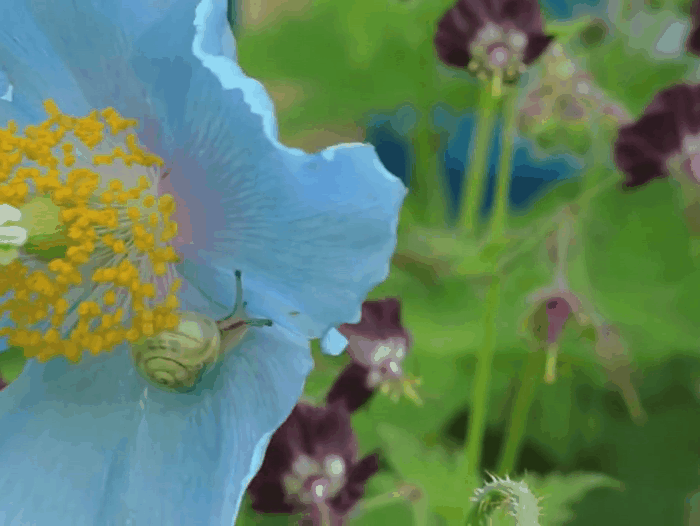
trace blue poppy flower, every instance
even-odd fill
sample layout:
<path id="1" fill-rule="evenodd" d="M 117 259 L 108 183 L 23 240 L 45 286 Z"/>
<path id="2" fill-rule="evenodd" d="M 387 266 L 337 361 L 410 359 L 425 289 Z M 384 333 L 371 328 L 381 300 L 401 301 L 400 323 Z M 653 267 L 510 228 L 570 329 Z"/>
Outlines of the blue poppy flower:
<path id="1" fill-rule="evenodd" d="M 261 85 L 243 74 L 237 63 L 224 0 L 121 0 L 5 0 L 0 6 L 0 159 L 2 201 L 21 210 L 29 236 L 20 258 L 4 268 L 1 278 L 5 333 L 4 349 L 20 340 L 30 358 L 20 376 L 0 394 L 0 524 L 69 526 L 233 525 L 245 488 L 259 468 L 270 438 L 294 408 L 312 364 L 307 340 L 321 337 L 329 352 L 341 352 L 345 340 L 332 327 L 359 321 L 366 292 L 387 276 L 405 187 L 380 164 L 371 146 L 342 144 L 312 156 L 278 143 L 272 103 Z M 186 393 L 160 389 L 135 371 L 131 341 L 141 344 L 160 329 L 179 330 L 186 311 L 197 320 L 219 320 L 246 307 L 244 319 L 269 320 L 272 325 L 242 322 L 244 330 Z M 33 164 L 48 178 L 27 172 L 23 182 L 14 173 Z M 116 272 L 94 268 L 108 253 Z M 109 131 L 91 152 L 94 132 L 102 126 Z M 34 220 L 47 214 L 57 221 L 52 230 Z M 37 198 L 41 186 L 58 208 Z M 62 152 L 61 163 L 51 161 L 53 149 Z M 16 272 L 25 264 L 34 280 Z M 123 306 L 122 329 L 115 309 Z"/>

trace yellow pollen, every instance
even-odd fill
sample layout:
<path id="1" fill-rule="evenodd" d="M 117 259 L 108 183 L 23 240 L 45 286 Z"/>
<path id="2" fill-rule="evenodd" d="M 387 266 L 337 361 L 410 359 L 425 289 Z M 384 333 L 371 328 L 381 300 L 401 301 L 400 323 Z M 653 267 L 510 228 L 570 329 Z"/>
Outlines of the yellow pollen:
<path id="1" fill-rule="evenodd" d="M 177 235 L 177 223 L 171 219 L 176 209 L 175 200 L 169 194 L 154 196 L 155 176 L 143 175 L 163 167 L 164 161 L 141 147 L 134 131 L 139 125 L 137 120 L 124 118 L 113 108 L 91 111 L 87 116 L 77 117 L 63 114 L 52 100 L 46 100 L 43 107 L 50 118 L 40 124 L 26 127 L 21 135 L 16 122 L 10 121 L 0 131 L 0 203 L 19 208 L 37 198 L 50 199 L 55 207 L 51 219 L 61 226 L 66 245 L 60 257 L 46 257 L 44 267 L 28 252 L 4 267 L 0 279 L 0 296 L 9 297 L 2 304 L 2 312 L 8 315 L 13 326 L 0 330 L 12 345 L 22 347 L 26 356 L 44 361 L 59 355 L 78 362 L 84 350 L 97 354 L 167 329 L 174 329 L 179 322 L 176 292 L 180 281 L 171 279 L 177 256 L 168 242 Z M 29 241 L 44 242 L 29 231 Z M 76 306 L 69 302 L 76 297 L 82 298 Z M 166 277 L 156 287 L 155 278 Z M 70 293 L 76 287 L 80 289 L 80 295 Z M 102 176 L 101 171 L 119 175 Z"/>

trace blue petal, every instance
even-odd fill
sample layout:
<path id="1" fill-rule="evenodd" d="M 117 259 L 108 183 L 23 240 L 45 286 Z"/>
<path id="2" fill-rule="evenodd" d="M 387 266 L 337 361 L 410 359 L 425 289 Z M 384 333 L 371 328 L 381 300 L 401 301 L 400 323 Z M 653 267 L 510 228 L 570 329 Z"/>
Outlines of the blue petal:
<path id="1" fill-rule="evenodd" d="M 127 61 L 133 50 L 133 41 L 150 26 L 162 19 L 175 4 L 186 5 L 194 12 L 195 0 L 74 0 L 70 2 L 60 2 L 40 0 L 4 0 L 0 12 L 2 27 L 0 33 L 0 65 L 7 62 L 8 74 L 21 98 L 17 106 L 23 110 L 25 98 L 32 104 L 33 112 L 30 116 L 35 121 L 46 118 L 34 95 L 39 92 L 38 102 L 51 96 L 62 111 L 75 115 L 83 115 L 93 108 L 116 106 L 132 117 L 143 119 L 152 113 L 143 89 Z M 0 123 L 4 116 L 0 112 Z"/>
<path id="2" fill-rule="evenodd" d="M 7 85 L 12 86 L 12 100 L 0 98 L 0 127 L 5 127 L 8 120 L 12 119 L 21 127 L 31 124 L 35 124 L 47 118 L 42 106 L 43 100 L 52 96 L 58 105 L 67 112 L 79 115 L 87 113 L 90 108 L 85 100 L 77 83 L 70 74 L 66 65 L 55 51 L 43 32 L 26 8 L 26 2 L 3 0 L 0 4 L 0 84 L 5 87 L 1 89 L 0 97 L 5 96 Z M 53 19 L 54 27 L 58 19 Z"/>
<path id="3" fill-rule="evenodd" d="M 348 345 L 348 341 L 337 329 L 333 328 L 326 333 L 321 341 L 321 348 L 324 353 L 336 356 L 342 353 Z"/>
<path id="4" fill-rule="evenodd" d="M 189 526 L 193 525 L 230 526 L 234 523 L 244 490 L 260 466 L 272 433 L 286 419 L 301 393 L 305 379 L 312 366 L 308 343 L 275 326 L 252 331 L 241 346 L 205 375 L 195 392 L 176 396 L 150 387 L 134 372 L 125 345 L 108 355 L 87 356 L 77 366 L 59 358 L 44 365 L 30 360 L 20 377 L 0 394 L 0 525 L 9 526 L 32 524 L 58 526 Z"/>
<path id="5" fill-rule="evenodd" d="M 232 286 L 232 271 L 241 269 L 250 311 L 269 317 L 309 338 L 320 337 L 330 328 L 360 317 L 361 304 L 369 290 L 386 278 L 396 241 L 397 215 L 407 189 L 381 165 L 373 147 L 364 145 L 340 145 L 313 156 L 279 145 L 271 101 L 260 84 L 244 75 L 235 62 L 235 43 L 226 19 L 225 3 L 205 0 L 198 5 L 194 23 L 190 9 L 173 8 L 165 19 L 149 29 L 137 42 L 138 51 L 132 62 L 134 70 L 148 88 L 148 95 L 156 111 L 162 136 L 147 138 L 146 145 L 164 158 L 171 169 L 169 180 L 178 198 L 178 207 L 186 208 L 194 244 L 181 248 L 193 265 L 185 276 L 200 283 L 212 297 L 217 295 L 222 282 Z M 208 268 L 216 265 L 229 275 L 208 276 Z"/>

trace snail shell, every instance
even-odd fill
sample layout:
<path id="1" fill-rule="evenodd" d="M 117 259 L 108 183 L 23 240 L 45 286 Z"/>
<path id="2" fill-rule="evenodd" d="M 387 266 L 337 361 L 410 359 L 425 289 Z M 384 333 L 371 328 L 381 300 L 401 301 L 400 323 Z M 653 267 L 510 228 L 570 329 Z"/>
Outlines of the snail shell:
<path id="1" fill-rule="evenodd" d="M 160 388 L 179 391 L 194 387 L 205 367 L 215 361 L 220 354 L 221 342 L 220 332 L 215 321 L 205 316 L 190 312 L 183 312 L 180 317 L 180 322 L 175 329 L 165 331 L 132 344 L 131 349 L 132 358 L 137 371 L 148 380 Z"/>

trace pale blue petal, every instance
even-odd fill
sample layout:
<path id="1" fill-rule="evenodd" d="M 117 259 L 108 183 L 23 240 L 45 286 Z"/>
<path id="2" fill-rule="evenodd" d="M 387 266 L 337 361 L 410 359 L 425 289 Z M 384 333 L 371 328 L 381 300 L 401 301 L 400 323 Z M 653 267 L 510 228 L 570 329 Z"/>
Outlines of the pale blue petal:
<path id="1" fill-rule="evenodd" d="M 131 117 L 146 120 L 152 113 L 143 88 L 131 69 L 128 60 L 133 51 L 133 41 L 149 27 L 166 16 L 170 9 L 178 3 L 193 12 L 198 0 L 75 0 L 68 2 L 57 2 L 53 0 L 10 0 L 8 9 L 12 11 L 18 10 L 31 16 L 33 26 L 41 35 L 42 42 L 48 42 L 62 62 L 63 76 L 72 75 L 79 89 L 73 91 L 84 96 L 91 108 L 116 107 Z M 63 112 L 79 115 L 86 112 L 62 103 L 64 87 L 59 84 L 49 90 Z M 32 38 L 32 34 L 8 26 L 10 33 L 23 41 Z M 44 78 L 53 80 L 53 75 Z"/>
<path id="2" fill-rule="evenodd" d="M 184 274 L 201 285 L 212 296 L 223 294 L 221 281 L 231 288 L 233 270 L 242 270 L 249 310 L 272 319 L 311 338 L 320 337 L 332 327 L 356 319 L 367 292 L 387 276 L 391 254 L 395 247 L 398 212 L 406 192 L 404 185 L 381 165 L 372 146 L 363 145 L 340 145 L 313 156 L 278 144 L 271 101 L 259 83 L 244 76 L 234 61 L 235 44 L 226 20 L 225 3 L 205 0 L 199 4 L 194 25 L 190 9 L 174 7 L 163 21 L 151 27 L 137 42 L 138 52 L 131 64 L 146 86 L 163 133 L 159 136 L 141 136 L 148 146 L 165 159 L 170 170 L 169 180 L 179 197 L 178 206 L 187 210 L 194 244 L 181 248 L 191 260 Z M 208 270 L 213 264 L 222 267 L 226 276 L 212 276 Z"/>
<path id="3" fill-rule="evenodd" d="M 325 334 L 321 341 L 321 348 L 324 353 L 335 356 L 339 355 L 344 351 L 348 344 L 348 341 L 337 329 L 333 328 Z"/>
<path id="4" fill-rule="evenodd" d="M 22 128 L 29 124 L 35 124 L 47 118 L 41 103 L 47 98 L 52 97 L 61 108 L 74 114 L 85 114 L 90 109 L 78 85 L 71 75 L 66 64 L 55 51 L 43 32 L 26 8 L 26 2 L 13 0 L 3 0 L 0 4 L 0 81 L 3 86 L 12 86 L 12 101 L 2 97 L 6 94 L 6 89 L 0 87 L 0 127 L 5 127 L 8 120 L 14 120 Z M 52 22 L 57 26 L 55 18 Z"/>
<path id="5" fill-rule="evenodd" d="M 46 525 L 57 526 L 231 526 L 234 522 L 244 490 L 259 467 L 272 432 L 285 420 L 302 391 L 304 381 L 312 366 L 308 343 L 275 326 L 263 329 L 253 329 L 242 345 L 203 378 L 195 393 L 177 396 L 149 387 L 134 373 L 125 345 L 109 355 L 88 356 L 76 366 L 58 358 L 45 365 L 30 360 L 21 376 L 0 394 L 0 522 L 4 526 Z"/>

